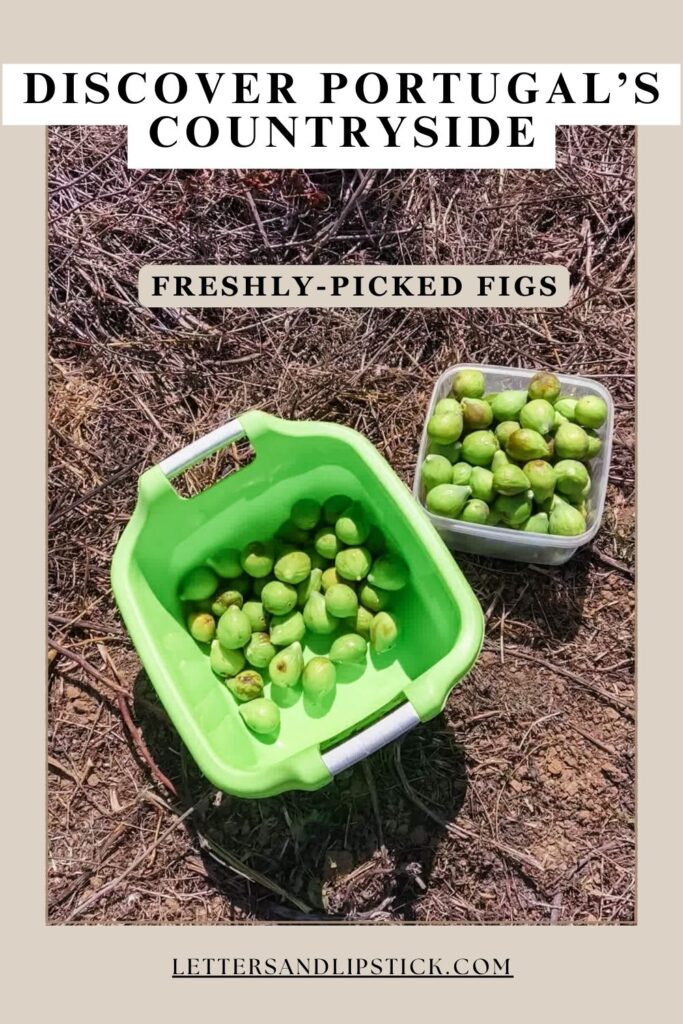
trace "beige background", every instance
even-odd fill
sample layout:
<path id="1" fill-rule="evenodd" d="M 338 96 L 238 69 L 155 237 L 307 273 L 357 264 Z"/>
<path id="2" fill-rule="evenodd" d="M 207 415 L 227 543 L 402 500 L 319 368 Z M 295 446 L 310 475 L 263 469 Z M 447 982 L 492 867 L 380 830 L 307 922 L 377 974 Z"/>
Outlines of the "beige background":
<path id="1" fill-rule="evenodd" d="M 43 130 L 14 128 L 1 132 L 3 345 L 4 395 L 1 404 L 4 470 L 2 623 L 4 660 L 3 861 L 6 991 L 23 1018 L 50 1017 L 54 1021 L 185 1020 L 191 1015 L 248 1013 L 250 1020 L 282 1016 L 284 1008 L 301 1019 L 345 1020 L 360 1009 L 404 1021 L 419 1015 L 477 1016 L 479 1020 L 636 1021 L 673 1001 L 679 984 L 674 948 L 679 944 L 680 794 L 678 752 L 682 704 L 679 635 L 681 555 L 677 532 L 682 477 L 668 463 L 678 410 L 675 382 L 683 380 L 680 338 L 681 129 L 644 129 L 639 132 L 639 736 L 639 925 L 632 928 L 581 928 L 415 927 L 87 928 L 47 928 L 44 923 L 44 643 L 35 615 L 45 588 L 45 179 Z M 167 2 L 163 8 L 121 2 L 109 9 L 71 3 L 15 8 L 3 31 L 3 60 L 247 60 L 507 60 L 680 60 L 681 25 L 674 26 L 674 4 L 654 1 L 643 7 L 575 2 L 567 20 L 544 4 L 488 3 L 472 7 L 424 2 L 417 8 L 397 3 L 286 4 L 263 1 L 245 8 L 213 3 L 193 7 Z M 290 955 L 509 955 L 517 980 L 469 985 L 434 981 L 294 982 L 171 983 L 172 956 L 286 953 Z M 662 520 L 663 495 L 672 512 Z"/>

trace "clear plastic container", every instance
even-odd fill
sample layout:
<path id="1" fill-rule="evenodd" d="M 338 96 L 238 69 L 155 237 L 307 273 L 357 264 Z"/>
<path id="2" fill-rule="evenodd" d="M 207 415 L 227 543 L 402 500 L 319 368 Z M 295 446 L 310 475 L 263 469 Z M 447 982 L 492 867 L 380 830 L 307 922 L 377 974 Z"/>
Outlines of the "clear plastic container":
<path id="1" fill-rule="evenodd" d="M 425 421 L 414 478 L 413 493 L 440 534 L 451 549 L 511 560 L 551 565 L 562 565 L 580 548 L 591 541 L 600 527 L 605 501 L 612 446 L 614 407 L 610 393 L 597 381 L 576 376 L 557 374 L 562 386 L 562 397 L 579 397 L 585 395 L 598 395 L 606 402 L 608 410 L 607 420 L 597 432 L 602 441 L 602 448 L 590 464 L 591 490 L 587 503 L 587 531 L 581 535 L 569 537 L 529 533 L 504 527 L 472 524 L 436 515 L 425 508 L 425 495 L 420 476 L 420 468 L 426 455 L 429 442 L 426 426 L 437 401 L 450 395 L 453 376 L 461 369 L 478 369 L 484 374 L 487 393 L 510 389 L 522 389 L 537 371 L 507 367 L 472 364 L 459 364 L 446 370 L 436 382 Z"/>

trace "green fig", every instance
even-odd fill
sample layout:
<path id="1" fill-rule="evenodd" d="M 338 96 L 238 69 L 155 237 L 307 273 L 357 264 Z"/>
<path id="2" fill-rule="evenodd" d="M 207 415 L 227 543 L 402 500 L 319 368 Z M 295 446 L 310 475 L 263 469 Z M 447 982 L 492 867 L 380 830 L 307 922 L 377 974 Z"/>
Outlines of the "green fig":
<path id="1" fill-rule="evenodd" d="M 557 461 L 554 467 L 557 479 L 556 487 L 559 492 L 570 499 L 579 499 L 584 496 L 586 489 L 590 484 L 590 478 L 585 465 L 581 462 L 569 459 Z"/>
<path id="2" fill-rule="evenodd" d="M 276 534 L 276 541 L 278 542 L 275 547 L 276 556 L 282 554 L 286 550 L 283 545 L 293 545 L 296 549 L 304 545 L 310 539 L 310 531 L 304 529 L 297 525 L 290 519 L 281 525 Z"/>
<path id="3" fill-rule="evenodd" d="M 551 496 L 554 492 L 557 480 L 556 474 L 554 468 L 548 462 L 538 459 L 527 462 L 524 466 L 524 473 L 533 492 L 534 498 L 538 503 L 542 502 Z"/>
<path id="4" fill-rule="evenodd" d="M 489 505 L 485 502 L 477 499 L 472 499 L 467 502 L 458 519 L 469 523 L 482 525 L 487 523 L 490 513 Z"/>
<path id="5" fill-rule="evenodd" d="M 369 640 L 372 623 L 374 620 L 374 614 L 364 606 L 359 605 L 355 618 L 352 617 L 344 622 L 344 626 L 351 632 L 361 635 L 364 639 Z"/>
<path id="6" fill-rule="evenodd" d="M 286 647 L 304 638 L 306 626 L 302 613 L 298 611 L 292 611 L 284 615 L 271 617 L 270 626 L 270 640 L 276 647 Z M 310 598 L 322 596 L 314 593 Z"/>
<path id="7" fill-rule="evenodd" d="M 234 605 L 240 608 L 243 606 L 244 600 L 243 594 L 236 590 L 226 590 L 214 597 L 212 601 L 211 608 L 212 613 L 218 617 L 222 615 L 229 606 Z"/>
<path id="8" fill-rule="evenodd" d="M 462 458 L 471 465 L 485 467 L 490 464 L 495 451 L 499 449 L 499 444 L 493 432 L 486 430 L 476 430 L 465 437 L 463 441 Z"/>
<path id="9" fill-rule="evenodd" d="M 439 484 L 451 482 L 451 476 L 454 468 L 449 460 L 443 456 L 439 455 L 427 455 L 421 467 L 421 479 L 426 492 Z"/>
<path id="10" fill-rule="evenodd" d="M 567 459 L 580 460 L 586 457 L 589 447 L 589 437 L 580 425 L 570 422 L 559 427 L 555 436 L 555 454 L 560 459 Z"/>
<path id="11" fill-rule="evenodd" d="M 505 421 L 517 421 L 522 408 L 527 403 L 527 394 L 526 390 L 509 390 L 498 393 L 491 404 L 492 411 L 494 417 L 499 423 Z"/>
<path id="12" fill-rule="evenodd" d="M 343 578 L 338 573 L 334 566 L 331 566 L 323 572 L 321 580 L 321 588 L 323 592 L 326 592 L 332 585 L 344 582 Z"/>
<path id="13" fill-rule="evenodd" d="M 339 576 L 345 581 L 357 582 L 366 577 L 372 564 L 372 556 L 366 548 L 360 547 L 351 547 L 340 551 L 335 560 L 335 567 Z"/>
<path id="14" fill-rule="evenodd" d="M 595 457 L 600 452 L 602 445 L 601 439 L 591 430 L 587 428 L 586 433 L 588 437 L 588 450 L 585 458 L 589 460 Z"/>
<path id="15" fill-rule="evenodd" d="M 278 729 L 280 724 L 280 709 L 271 699 L 260 697 L 240 707 L 239 711 L 247 726 L 250 730 L 259 735 L 270 735 Z"/>
<path id="16" fill-rule="evenodd" d="M 223 648 L 218 639 L 214 639 L 211 643 L 210 654 L 210 665 L 213 671 L 217 674 L 224 677 L 234 677 L 245 667 L 245 658 L 242 650 L 231 650 Z"/>
<path id="17" fill-rule="evenodd" d="M 261 600 L 264 608 L 269 612 L 276 615 L 285 615 L 296 607 L 297 601 L 297 590 L 292 586 L 277 580 L 272 580 L 265 585 L 261 594 Z"/>
<path id="18" fill-rule="evenodd" d="M 303 671 L 303 654 L 301 644 L 297 641 L 277 653 L 270 662 L 268 668 L 271 681 L 275 686 L 290 688 L 297 684 Z"/>
<path id="19" fill-rule="evenodd" d="M 564 397 L 557 400 L 554 404 L 555 412 L 571 422 L 575 422 L 575 412 L 577 401 L 575 398 Z"/>
<path id="20" fill-rule="evenodd" d="M 489 515 L 487 520 L 486 525 L 491 526 L 497 526 L 502 522 L 502 518 L 499 512 L 494 508 L 490 508 Z"/>
<path id="21" fill-rule="evenodd" d="M 395 554 L 387 554 L 376 559 L 368 575 L 368 582 L 373 586 L 385 591 L 398 591 L 404 588 L 408 582 L 409 574 L 408 568 L 404 560 Z"/>
<path id="22" fill-rule="evenodd" d="M 331 586 L 326 592 L 324 599 L 328 613 L 337 619 L 348 618 L 356 614 L 358 606 L 358 598 L 355 591 L 347 584 L 342 583 Z"/>
<path id="23" fill-rule="evenodd" d="M 468 398 L 481 398 L 485 392 L 485 379 L 484 375 L 481 371 L 474 369 L 465 369 L 457 371 L 452 381 L 452 389 L 457 399 Z"/>
<path id="24" fill-rule="evenodd" d="M 526 428 L 522 428 L 511 434 L 506 445 L 506 452 L 508 456 L 521 462 L 525 462 L 535 459 L 542 459 L 548 457 L 550 453 L 550 448 L 541 434 L 536 431 Z"/>
<path id="25" fill-rule="evenodd" d="M 482 399 L 476 398 L 465 398 L 462 402 L 462 414 L 464 429 L 468 431 L 484 429 L 490 425 L 493 419 L 493 415 L 491 407 L 487 402 Z"/>
<path id="26" fill-rule="evenodd" d="M 441 444 L 431 439 L 428 444 L 427 451 L 428 455 L 434 454 L 443 456 L 449 460 L 451 464 L 455 464 L 459 460 L 462 446 L 460 440 L 450 444 Z"/>
<path id="27" fill-rule="evenodd" d="M 504 495 L 512 495 L 527 491 L 529 488 L 529 482 L 526 475 L 521 468 L 515 465 L 509 463 L 494 470 L 494 490 L 498 493 Z"/>
<path id="28" fill-rule="evenodd" d="M 302 678 L 302 685 L 304 693 L 313 700 L 321 699 L 333 691 L 336 683 L 336 668 L 329 658 L 318 656 L 311 658 L 304 667 Z"/>
<path id="29" fill-rule="evenodd" d="M 366 581 L 360 588 L 358 595 L 359 600 L 362 605 L 373 613 L 386 609 L 391 601 L 390 592 L 386 591 L 374 586 Z"/>
<path id="30" fill-rule="evenodd" d="M 447 445 L 451 444 L 459 439 L 462 433 L 463 427 L 463 418 L 461 412 L 452 411 L 432 415 L 427 424 L 427 432 L 431 439 L 442 445 Z"/>
<path id="31" fill-rule="evenodd" d="M 315 533 L 314 544 L 316 552 L 325 559 L 334 559 L 339 550 L 341 550 L 342 545 L 332 526 L 327 525 L 322 527 Z"/>
<path id="32" fill-rule="evenodd" d="M 427 495 L 426 500 L 427 508 L 434 514 L 447 517 L 454 518 L 459 514 L 472 492 L 469 486 L 449 484 L 435 486 Z"/>
<path id="33" fill-rule="evenodd" d="M 579 398 L 576 404 L 575 411 L 575 417 L 576 423 L 584 427 L 595 429 L 601 427 L 604 423 L 607 417 L 608 410 L 605 401 L 600 397 L 596 395 L 586 395 Z"/>
<path id="34" fill-rule="evenodd" d="M 371 628 L 371 645 L 373 649 L 377 654 L 381 654 L 391 649 L 396 643 L 398 636 L 398 627 L 393 617 L 385 611 L 381 611 L 374 618 Z"/>
<path id="35" fill-rule="evenodd" d="M 503 450 L 499 450 L 494 453 L 490 466 L 490 471 L 495 474 L 495 473 L 500 467 L 513 464 L 506 454 Z"/>
<path id="36" fill-rule="evenodd" d="M 454 398 L 444 398 L 436 402 L 433 413 L 437 415 L 444 413 L 461 412 L 461 406 L 458 400 Z"/>
<path id="37" fill-rule="evenodd" d="M 348 496 L 342 495 L 334 495 L 326 500 L 323 505 L 323 521 L 328 525 L 334 525 L 343 512 L 352 504 L 351 500 Z"/>
<path id="38" fill-rule="evenodd" d="M 286 584 L 295 585 L 299 584 L 309 576 L 311 571 L 311 562 L 309 557 L 304 551 L 293 551 L 282 556 L 275 562 L 274 569 L 274 573 L 278 580 Z"/>
<path id="39" fill-rule="evenodd" d="M 320 592 L 313 592 L 303 610 L 303 620 L 305 627 L 315 634 L 322 635 L 330 634 L 336 630 L 338 624 L 336 620 L 328 611 L 325 598 Z"/>
<path id="40" fill-rule="evenodd" d="M 270 574 L 274 564 L 274 545 L 271 541 L 264 543 L 255 541 L 245 546 L 241 554 L 241 566 L 250 577 L 261 578 Z"/>
<path id="41" fill-rule="evenodd" d="M 550 433 L 554 426 L 555 416 L 555 411 L 552 405 L 544 399 L 538 398 L 528 402 L 520 412 L 519 420 L 522 428 L 533 430 L 542 435 Z"/>
<path id="42" fill-rule="evenodd" d="M 559 379 L 553 374 L 549 372 L 538 372 L 531 378 L 528 388 L 528 394 L 529 400 L 545 400 L 551 404 L 560 396 L 561 386 Z"/>
<path id="43" fill-rule="evenodd" d="M 246 669 L 241 671 L 234 677 L 230 678 L 226 678 L 226 685 L 236 698 L 242 701 L 251 701 L 260 698 L 263 692 L 263 680 L 261 674 L 257 671 L 253 669 Z"/>
<path id="44" fill-rule="evenodd" d="M 309 498 L 305 498 L 296 502 L 291 511 L 290 516 L 290 520 L 293 524 L 301 529 L 308 531 L 314 529 L 320 521 L 322 514 L 322 508 L 319 502 Z"/>
<path id="45" fill-rule="evenodd" d="M 268 619 L 262 602 L 256 601 L 248 601 L 243 605 L 242 610 L 249 620 L 251 626 L 252 632 L 263 632 L 267 630 L 268 626 Z"/>
<path id="46" fill-rule="evenodd" d="M 501 495 L 495 499 L 494 505 L 494 509 L 500 516 L 505 525 L 513 527 L 520 526 L 529 519 L 532 512 L 532 502 L 526 492 L 513 495 Z"/>
<path id="47" fill-rule="evenodd" d="M 275 647 L 271 642 L 268 632 L 254 632 L 244 649 L 245 656 L 248 663 L 257 668 L 266 668 L 277 652 Z"/>
<path id="48" fill-rule="evenodd" d="M 199 642 L 204 643 L 208 643 L 212 641 L 215 635 L 216 629 L 216 623 L 212 614 L 204 612 L 198 612 L 196 611 L 189 614 L 187 620 L 188 629 L 193 638 Z"/>
<path id="49" fill-rule="evenodd" d="M 216 632 L 217 637 L 223 647 L 232 650 L 244 647 L 249 641 L 251 634 L 251 623 L 243 611 L 236 606 L 229 606 L 218 621 Z"/>
<path id="50" fill-rule="evenodd" d="M 365 660 L 367 648 L 367 643 L 365 638 L 358 634 L 350 633 L 338 637 L 333 643 L 330 649 L 329 658 L 333 663 L 342 664 L 362 664 Z"/>
<path id="51" fill-rule="evenodd" d="M 488 402 L 490 406 L 499 393 L 499 392 L 488 392 L 483 395 L 484 400 Z"/>
<path id="52" fill-rule="evenodd" d="M 523 524 L 522 529 L 523 531 L 528 532 L 546 534 L 549 532 L 549 518 L 547 513 L 543 512 L 540 512 L 533 515 Z"/>
<path id="53" fill-rule="evenodd" d="M 473 468 L 469 483 L 472 498 L 483 501 L 490 504 L 494 497 L 493 482 L 493 471 L 479 466 Z M 494 458 L 499 454 L 504 454 L 496 452 Z"/>
<path id="54" fill-rule="evenodd" d="M 354 502 L 337 520 L 335 526 L 336 535 L 342 543 L 353 546 L 362 545 L 368 537 L 370 530 L 370 525 L 364 510 L 359 503 Z"/>
<path id="55" fill-rule="evenodd" d="M 321 568 L 313 568 L 310 575 L 307 580 L 302 581 L 297 588 L 297 602 L 300 608 L 303 608 L 310 597 L 311 593 L 321 590 L 323 573 Z"/>
<path id="56" fill-rule="evenodd" d="M 202 601 L 212 596 L 219 582 L 216 573 L 208 566 L 200 566 L 191 570 L 183 577 L 179 589 L 179 597 L 184 601 Z"/>
<path id="57" fill-rule="evenodd" d="M 442 482 L 460 485 L 466 485 L 469 483 L 473 467 L 464 462 L 460 462 L 451 467 L 451 476 L 449 480 Z"/>
<path id="58" fill-rule="evenodd" d="M 576 508 L 556 496 L 549 517 L 549 533 L 554 535 L 567 536 L 578 536 L 586 531 L 586 521 L 584 515 Z"/>
<path id="59" fill-rule="evenodd" d="M 220 576 L 224 578 L 232 578 L 240 576 L 243 570 L 242 570 L 239 551 L 236 549 L 226 549 L 216 553 L 208 559 L 208 563 L 215 571 Z"/>
<path id="60" fill-rule="evenodd" d="M 504 448 L 511 434 L 520 428 L 520 423 L 515 420 L 505 420 L 498 424 L 495 429 L 495 434 L 498 441 L 502 448 Z"/>

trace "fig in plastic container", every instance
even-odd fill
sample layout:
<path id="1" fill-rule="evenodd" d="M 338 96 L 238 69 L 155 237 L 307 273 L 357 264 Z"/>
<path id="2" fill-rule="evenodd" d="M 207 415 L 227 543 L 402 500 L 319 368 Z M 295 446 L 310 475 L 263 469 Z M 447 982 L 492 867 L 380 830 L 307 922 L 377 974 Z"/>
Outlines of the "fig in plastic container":
<path id="1" fill-rule="evenodd" d="M 219 619 L 216 629 L 216 636 L 223 647 L 232 650 L 243 648 L 248 642 L 251 636 L 252 629 L 249 619 L 241 609 L 234 605 L 228 608 Z"/>
<path id="2" fill-rule="evenodd" d="M 342 543 L 353 546 L 362 545 L 368 537 L 370 530 L 370 525 L 363 507 L 355 501 L 337 520 L 335 526 L 336 535 Z"/>
<path id="3" fill-rule="evenodd" d="M 499 515 L 504 524 L 511 527 L 521 526 L 530 518 L 532 511 L 532 502 L 528 492 L 512 495 L 500 495 L 495 500 L 493 508 Z"/>
<path id="4" fill-rule="evenodd" d="M 544 399 L 540 398 L 528 402 L 521 410 L 519 419 L 521 427 L 533 430 L 542 435 L 549 434 L 554 427 L 555 421 L 555 411 L 552 405 Z"/>
<path id="5" fill-rule="evenodd" d="M 278 580 L 284 583 L 295 586 L 303 581 L 310 575 L 311 569 L 311 562 L 309 557 L 304 551 L 293 551 L 282 556 L 275 562 L 274 569 L 274 573 Z"/>
<path id="6" fill-rule="evenodd" d="M 430 439 L 427 448 L 427 455 L 431 454 L 440 455 L 448 459 L 452 465 L 459 461 L 462 446 L 460 440 L 449 444 L 442 444 Z"/>
<path id="7" fill-rule="evenodd" d="M 270 623 L 270 640 L 276 647 L 285 647 L 304 639 L 306 627 L 302 613 L 298 611 L 293 611 L 283 616 L 273 616 Z M 317 593 L 317 597 L 322 599 L 321 595 Z"/>
<path id="8" fill-rule="evenodd" d="M 315 533 L 314 544 L 316 552 L 325 559 L 334 559 L 342 546 L 341 542 L 332 526 L 328 525 L 322 527 Z"/>
<path id="9" fill-rule="evenodd" d="M 314 529 L 320 521 L 322 514 L 322 508 L 319 502 L 310 498 L 305 498 L 296 502 L 292 508 L 290 515 L 290 520 L 293 524 L 301 529 L 308 531 Z"/>
<path id="10" fill-rule="evenodd" d="M 577 401 L 575 409 L 575 419 L 577 424 L 587 428 L 596 429 L 603 425 L 607 417 L 608 412 L 606 403 L 599 395 L 585 395 L 580 397 Z"/>
<path id="11" fill-rule="evenodd" d="M 383 611 L 376 614 L 371 627 L 371 645 L 376 654 L 382 654 L 394 647 L 398 638 L 398 627 L 395 620 L 389 613 Z"/>
<path id="12" fill-rule="evenodd" d="M 466 436 L 463 441 L 462 458 L 472 466 L 488 466 L 491 462 L 494 453 L 500 447 L 495 435 L 491 430 L 476 430 Z"/>
<path id="13" fill-rule="evenodd" d="M 540 503 L 551 497 L 554 492 L 557 480 L 555 470 L 552 465 L 544 460 L 537 459 L 527 462 L 524 466 L 524 471 L 535 500 Z"/>
<path id="14" fill-rule="evenodd" d="M 254 632 L 244 650 L 245 657 L 249 664 L 257 668 L 266 668 L 277 652 L 275 647 L 271 642 L 268 632 Z"/>
<path id="15" fill-rule="evenodd" d="M 215 591 L 219 581 L 215 571 L 208 566 L 198 566 L 187 573 L 181 581 L 179 589 L 179 597 L 184 601 L 201 601 L 211 597 Z"/>
<path id="16" fill-rule="evenodd" d="M 528 389 L 528 396 L 530 400 L 545 400 L 552 403 L 560 396 L 561 386 L 559 379 L 552 373 L 544 371 L 540 371 L 533 376 L 529 382 Z"/>
<path id="17" fill-rule="evenodd" d="M 336 639 L 331 646 L 329 654 L 329 660 L 336 664 L 361 664 L 365 661 L 367 649 L 367 643 L 365 638 L 358 634 L 354 633 L 349 633 L 341 636 Z"/>
<path id="18" fill-rule="evenodd" d="M 451 467 L 451 473 L 450 480 L 442 482 L 447 483 L 451 483 L 459 485 L 468 485 L 473 469 L 474 468 L 465 462 L 460 462 Z"/>
<path id="19" fill-rule="evenodd" d="M 440 455 L 430 454 L 425 459 L 422 464 L 421 471 L 421 479 L 426 492 L 439 484 L 451 482 L 451 478 L 454 468 L 450 461 L 445 457 Z"/>
<path id="20" fill-rule="evenodd" d="M 439 415 L 443 413 L 461 412 L 461 405 L 456 398 L 443 398 L 436 402 L 433 412 L 434 414 Z"/>
<path id="21" fill-rule="evenodd" d="M 370 584 L 383 590 L 392 592 L 401 590 L 406 586 L 409 576 L 408 566 L 402 558 L 394 554 L 388 554 L 379 557 L 374 563 L 368 575 L 368 580 Z"/>
<path id="22" fill-rule="evenodd" d="M 390 592 L 374 586 L 366 581 L 359 589 L 358 597 L 361 605 L 374 613 L 386 609 L 389 605 L 391 601 L 391 596 Z"/>
<path id="23" fill-rule="evenodd" d="M 348 618 L 356 614 L 358 607 L 358 597 L 355 591 L 348 584 L 340 583 L 332 586 L 327 590 L 324 597 L 326 608 L 329 614 L 338 619 Z"/>
<path id="24" fill-rule="evenodd" d="M 302 609 L 313 592 L 321 590 L 323 572 L 321 568 L 313 568 L 309 577 L 297 586 L 297 603 Z"/>
<path id="25" fill-rule="evenodd" d="M 345 621 L 344 626 L 352 632 L 357 633 L 367 640 L 369 640 L 372 623 L 374 620 L 374 614 L 367 608 L 362 605 L 359 605 L 355 618 L 351 618 Z"/>
<path id="26" fill-rule="evenodd" d="M 511 434 L 506 445 L 506 453 L 512 458 L 522 462 L 547 458 L 550 454 L 550 448 L 541 434 L 534 430 L 526 428 L 521 429 Z"/>
<path id="27" fill-rule="evenodd" d="M 338 575 L 345 581 L 359 582 L 367 576 L 372 564 L 372 556 L 366 547 L 351 547 L 340 551 L 335 560 L 335 567 Z"/>
<path id="28" fill-rule="evenodd" d="M 259 735 L 270 735 L 277 731 L 280 725 L 280 708 L 268 698 L 260 697 L 240 707 L 239 712 L 248 728 L 253 732 Z"/>
<path id="29" fill-rule="evenodd" d="M 575 422 L 575 412 L 577 401 L 575 398 L 567 397 L 560 397 L 554 404 L 555 412 L 559 414 L 567 420 L 571 422 Z"/>
<path id="30" fill-rule="evenodd" d="M 243 606 L 244 598 L 241 592 L 237 590 L 226 590 L 214 597 L 212 601 L 211 608 L 212 613 L 219 617 L 226 611 L 228 607 L 235 605 L 240 608 Z"/>
<path id="31" fill-rule="evenodd" d="M 326 592 L 329 587 L 337 583 L 343 582 L 343 578 L 338 573 L 334 566 L 331 566 L 323 571 L 321 579 L 321 591 Z"/>
<path id="32" fill-rule="evenodd" d="M 470 499 L 465 505 L 458 519 L 464 522 L 480 525 L 484 525 L 488 522 L 490 514 L 490 508 L 486 502 L 476 499 Z"/>
<path id="33" fill-rule="evenodd" d="M 284 615 L 295 608 L 297 601 L 297 592 L 295 588 L 278 580 L 271 580 L 264 587 L 261 594 L 261 601 L 266 611 L 276 615 Z"/>
<path id="34" fill-rule="evenodd" d="M 529 488 L 529 481 L 523 470 L 514 464 L 509 463 L 501 466 L 494 470 L 493 479 L 494 490 L 500 494 L 505 495 L 512 495 L 527 491 Z"/>
<path id="35" fill-rule="evenodd" d="M 305 627 L 313 633 L 319 635 L 324 635 L 333 633 L 336 629 L 338 624 L 336 619 L 332 616 L 328 610 L 325 597 L 320 592 L 313 592 L 303 610 L 303 620 Z"/>
<path id="36" fill-rule="evenodd" d="M 586 531 L 586 521 L 584 515 L 576 508 L 556 495 L 549 516 L 549 534 L 564 536 L 578 536 Z"/>
<path id="37" fill-rule="evenodd" d="M 243 572 L 240 559 L 240 552 L 236 549 L 225 549 L 214 554 L 207 560 L 209 565 L 213 568 L 218 575 L 228 579 L 240 576 Z"/>
<path id="38" fill-rule="evenodd" d="M 489 469 L 482 467 L 474 467 L 471 474 L 469 483 L 472 498 L 483 501 L 490 505 L 494 497 L 493 478 L 493 472 Z M 495 453 L 494 458 L 499 454 L 504 453 Z"/>
<path id="39" fill-rule="evenodd" d="M 555 435 L 555 455 L 560 459 L 569 459 L 580 460 L 586 457 L 589 447 L 589 437 L 580 425 L 572 422 L 560 425 Z"/>
<path id="40" fill-rule="evenodd" d="M 516 430 L 520 429 L 520 423 L 515 420 L 505 420 L 498 424 L 495 429 L 495 434 L 498 441 L 502 448 L 505 447 L 509 438 Z"/>
<path id="41" fill-rule="evenodd" d="M 310 659 L 304 667 L 302 677 L 302 685 L 304 693 L 312 700 L 322 699 L 334 690 L 336 682 L 336 669 L 329 657 L 317 656 Z"/>
<path id="42" fill-rule="evenodd" d="M 527 401 L 527 390 L 509 390 L 498 393 L 492 401 L 491 406 L 494 417 L 499 423 L 505 421 L 518 421 L 520 413 Z"/>
<path id="43" fill-rule="evenodd" d="M 303 671 L 303 653 L 301 643 L 297 641 L 277 652 L 268 665 L 269 676 L 273 685 L 289 689 L 297 684 Z"/>
<path id="44" fill-rule="evenodd" d="M 238 673 L 235 677 L 230 678 L 226 678 L 226 685 L 234 696 L 241 701 L 251 701 L 260 698 L 263 692 L 263 680 L 261 675 L 256 669 L 244 669 Z"/>
<path id="45" fill-rule="evenodd" d="M 270 574 L 273 568 L 275 555 L 273 542 L 254 541 L 246 545 L 241 554 L 241 564 L 245 573 L 254 578 L 261 578 Z"/>
<path id="46" fill-rule="evenodd" d="M 214 639 L 211 644 L 209 660 L 211 668 L 218 675 L 224 677 L 235 677 L 244 667 L 246 662 L 242 650 L 229 650 L 222 647 L 218 639 Z"/>
<path id="47" fill-rule="evenodd" d="M 432 440 L 442 445 L 449 445 L 459 440 L 463 430 L 463 419 L 461 411 L 452 411 L 441 413 L 433 414 L 428 421 L 427 426 L 427 433 Z"/>
<path id="48" fill-rule="evenodd" d="M 195 612 L 189 614 L 187 620 L 188 629 L 193 638 L 199 642 L 204 643 L 209 643 L 213 640 L 216 630 L 216 623 L 212 614 L 205 612 Z"/>
<path id="49" fill-rule="evenodd" d="M 588 437 L 588 449 L 585 458 L 589 460 L 598 455 L 602 447 L 602 440 L 590 429 L 586 429 L 586 433 Z"/>
<path id="50" fill-rule="evenodd" d="M 469 486 L 449 484 L 442 484 L 432 489 L 426 496 L 426 506 L 434 514 L 446 517 L 455 518 L 461 511 L 472 492 Z"/>
<path id="51" fill-rule="evenodd" d="M 323 504 L 323 521 L 328 525 L 334 525 L 338 519 L 342 514 L 352 503 L 351 499 L 347 496 L 343 495 L 334 495 L 326 500 Z"/>
<path id="52" fill-rule="evenodd" d="M 248 601 L 243 604 L 242 610 L 249 620 L 251 626 L 252 632 L 265 632 L 268 628 L 268 617 L 261 601 Z"/>
<path id="53" fill-rule="evenodd" d="M 487 428 L 491 423 L 493 419 L 493 415 L 491 407 L 484 399 L 466 398 L 462 402 L 462 414 L 464 429 L 469 431 Z"/>
<path id="54" fill-rule="evenodd" d="M 557 479 L 557 491 L 572 500 L 582 498 L 590 485 L 590 478 L 586 466 L 577 460 L 565 459 L 557 462 L 554 467 Z"/>
<path id="55" fill-rule="evenodd" d="M 547 513 L 543 512 L 538 512 L 533 515 L 526 521 L 522 527 L 523 531 L 543 534 L 547 534 L 549 531 L 549 518 Z"/>
<path id="56" fill-rule="evenodd" d="M 504 450 L 500 449 L 494 453 L 489 469 L 493 474 L 501 467 L 506 465 L 515 464 L 507 455 Z"/>
<path id="57" fill-rule="evenodd" d="M 453 392 L 457 399 L 470 398 L 480 398 L 484 396 L 485 392 L 485 379 L 484 375 L 481 371 L 474 369 L 464 369 L 458 371 L 454 376 L 451 385 Z"/>

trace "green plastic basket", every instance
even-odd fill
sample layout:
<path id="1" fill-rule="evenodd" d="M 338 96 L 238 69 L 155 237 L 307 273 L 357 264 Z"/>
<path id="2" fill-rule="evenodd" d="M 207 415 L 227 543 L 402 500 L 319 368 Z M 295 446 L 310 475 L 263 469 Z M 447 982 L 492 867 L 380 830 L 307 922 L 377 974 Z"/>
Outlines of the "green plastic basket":
<path id="1" fill-rule="evenodd" d="M 201 771 L 218 789 L 242 797 L 265 797 L 293 789 L 314 790 L 330 782 L 333 776 L 418 724 L 439 714 L 453 686 L 468 672 L 478 655 L 483 637 L 483 618 L 477 599 L 433 526 L 395 473 L 368 440 L 353 430 L 330 423 L 286 421 L 251 410 L 141 474 L 136 508 L 118 543 L 112 563 L 112 587 L 120 611 L 143 664 L 164 707 Z M 315 715 L 301 698 L 282 710 L 280 729 L 275 740 L 257 736 L 246 728 L 231 694 L 210 669 L 208 658 L 186 630 L 177 591 L 181 576 L 220 548 L 237 547 L 272 535 L 301 497 L 326 498 L 339 492 L 362 502 L 393 548 L 401 553 L 409 565 L 412 578 L 394 605 L 401 629 L 398 645 L 382 656 L 371 655 L 360 678 L 338 682 L 334 701 L 326 713 Z M 253 461 L 192 498 L 181 498 L 169 480 L 210 454 L 242 437 L 248 437 L 255 452 Z"/>

